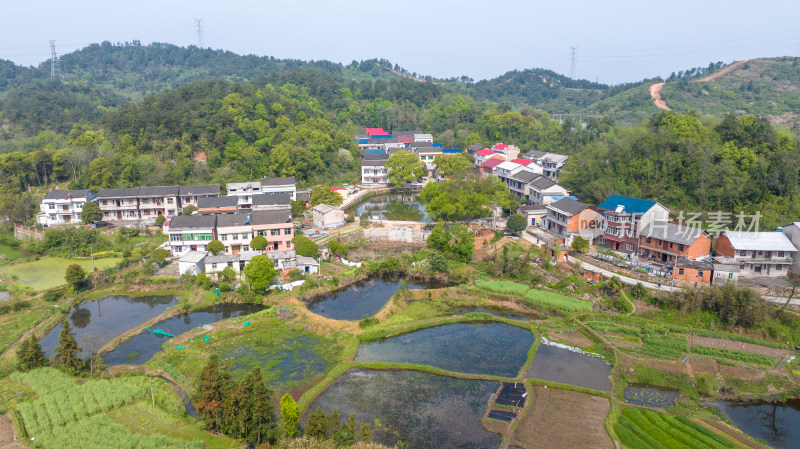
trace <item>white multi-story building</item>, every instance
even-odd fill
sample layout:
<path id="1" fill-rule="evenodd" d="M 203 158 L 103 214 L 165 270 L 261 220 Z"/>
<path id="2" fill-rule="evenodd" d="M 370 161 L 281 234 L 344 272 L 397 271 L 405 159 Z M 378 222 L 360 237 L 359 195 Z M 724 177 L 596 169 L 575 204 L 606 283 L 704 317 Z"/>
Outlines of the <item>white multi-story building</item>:
<path id="1" fill-rule="evenodd" d="M 260 182 L 261 186 L 261 192 L 264 194 L 288 194 L 292 200 L 297 201 L 296 184 L 295 178 L 292 176 L 290 177 L 262 178 Z"/>
<path id="2" fill-rule="evenodd" d="M 388 162 L 388 156 L 384 154 L 375 155 L 365 154 L 361 164 L 362 184 L 367 185 L 384 185 L 388 184 L 386 163 Z"/>
<path id="3" fill-rule="evenodd" d="M 178 257 L 182 256 L 188 252 L 193 251 L 206 251 L 207 244 L 213 240 L 214 236 L 217 219 L 217 215 L 180 215 L 172 218 L 165 227 L 165 231 L 169 236 L 169 242 L 172 255 Z"/>
<path id="4" fill-rule="evenodd" d="M 198 200 L 201 198 L 220 197 L 220 184 L 213 184 L 211 185 L 203 185 L 181 186 L 179 190 L 181 208 L 184 208 L 190 205 L 198 206 Z"/>
<path id="5" fill-rule="evenodd" d="M 234 196 L 238 197 L 238 209 L 250 209 L 252 206 L 253 196 L 262 194 L 261 186 L 261 182 L 256 181 L 254 182 L 243 182 L 227 183 L 226 186 L 227 196 Z"/>
<path id="6" fill-rule="evenodd" d="M 94 200 L 95 196 L 91 190 L 84 189 L 82 190 L 53 190 L 48 192 L 42 201 L 40 207 L 41 212 L 37 216 L 37 222 L 42 225 L 47 226 L 81 221 L 80 215 L 82 211 L 83 204 Z"/>

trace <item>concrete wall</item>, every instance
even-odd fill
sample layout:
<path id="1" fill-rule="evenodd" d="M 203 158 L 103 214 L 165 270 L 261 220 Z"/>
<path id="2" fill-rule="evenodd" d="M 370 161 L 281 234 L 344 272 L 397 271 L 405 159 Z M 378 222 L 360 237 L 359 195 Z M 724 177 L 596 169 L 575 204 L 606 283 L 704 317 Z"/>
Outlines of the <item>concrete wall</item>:
<path id="1" fill-rule="evenodd" d="M 413 243 L 425 243 L 429 233 L 428 231 L 419 230 L 415 230 L 408 228 L 369 228 L 338 238 L 343 243 L 350 243 L 365 238 L 372 241 L 387 241 Z"/>

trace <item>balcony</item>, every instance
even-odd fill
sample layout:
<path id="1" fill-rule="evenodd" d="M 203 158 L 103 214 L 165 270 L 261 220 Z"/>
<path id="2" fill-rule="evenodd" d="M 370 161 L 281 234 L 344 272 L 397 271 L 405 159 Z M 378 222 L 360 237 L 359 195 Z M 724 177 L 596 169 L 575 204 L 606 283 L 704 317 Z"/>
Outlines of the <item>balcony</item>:
<path id="1" fill-rule="evenodd" d="M 790 256 L 780 257 L 757 257 L 741 256 L 737 256 L 733 258 L 738 262 L 743 263 L 763 263 L 786 264 L 793 264 L 793 260 Z"/>

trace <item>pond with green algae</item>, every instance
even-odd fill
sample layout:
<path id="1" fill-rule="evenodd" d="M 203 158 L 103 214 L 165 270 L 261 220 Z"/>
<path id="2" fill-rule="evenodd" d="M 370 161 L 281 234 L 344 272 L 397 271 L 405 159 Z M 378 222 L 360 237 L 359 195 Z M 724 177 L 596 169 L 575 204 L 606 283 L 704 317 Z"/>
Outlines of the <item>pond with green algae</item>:
<path id="1" fill-rule="evenodd" d="M 413 371 L 396 370 L 382 371 L 351 369 L 337 380 L 313 401 L 308 409 L 311 413 L 319 407 L 328 414 L 337 409 L 344 421 L 353 412 L 358 422 L 373 422 L 376 418 L 382 423 L 374 435 L 374 441 L 392 447 L 402 441 L 403 447 L 422 449 L 434 448 L 459 449 L 498 448 L 501 441 L 500 435 L 487 431 L 482 427 L 481 418 L 485 412 L 489 399 L 499 386 L 498 382 L 460 379 Z"/>
<path id="2" fill-rule="evenodd" d="M 367 362 L 386 362 L 422 364 L 457 372 L 515 377 L 527 359 L 527 354 L 534 340 L 530 330 L 502 323 L 492 323 L 458 323 L 439 326 L 389 338 L 361 344 L 355 360 Z"/>
<path id="3" fill-rule="evenodd" d="M 623 396 L 626 402 L 631 404 L 650 407 L 663 408 L 671 407 L 675 405 L 675 401 L 679 395 L 680 392 L 657 387 L 640 385 L 628 385 L 623 392 Z"/>

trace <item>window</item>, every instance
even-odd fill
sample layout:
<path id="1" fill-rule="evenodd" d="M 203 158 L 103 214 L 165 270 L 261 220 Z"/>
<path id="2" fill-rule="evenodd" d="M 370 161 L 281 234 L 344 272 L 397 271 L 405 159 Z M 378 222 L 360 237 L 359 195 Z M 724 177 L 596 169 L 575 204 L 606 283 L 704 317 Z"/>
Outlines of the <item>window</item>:
<path id="1" fill-rule="evenodd" d="M 680 275 L 684 275 L 685 273 L 685 269 L 683 268 L 679 268 L 678 273 Z"/>
<path id="2" fill-rule="evenodd" d="M 781 271 L 783 268 L 784 267 L 780 264 L 778 264 L 775 266 L 775 270 L 777 271 Z"/>
<path id="3" fill-rule="evenodd" d="M 634 250 L 634 246 L 632 244 L 628 243 L 627 245 L 626 243 L 626 247 L 628 251 L 632 251 Z"/>
<path id="4" fill-rule="evenodd" d="M 226 241 L 227 239 L 227 234 L 220 234 L 220 240 L 222 241 Z"/>
<path id="5" fill-rule="evenodd" d="M 243 246 L 242 250 L 245 251 L 249 251 L 250 247 L 249 249 L 249 245 L 243 245 Z"/>
<path id="6" fill-rule="evenodd" d="M 259 230 L 258 232 L 257 230 L 257 235 L 261 236 L 265 236 L 267 235 L 266 232 L 268 231 L 263 230 Z"/>
<path id="7" fill-rule="evenodd" d="M 678 246 L 678 250 L 680 251 L 684 251 L 684 246 L 683 244 L 679 244 Z"/>
<path id="8" fill-rule="evenodd" d="M 142 198 L 141 200 L 141 204 L 149 204 L 149 199 L 147 198 Z"/>
<path id="9" fill-rule="evenodd" d="M 279 236 L 280 234 L 280 229 L 272 229 L 270 235 L 273 236 Z"/>
<path id="10" fill-rule="evenodd" d="M 212 263 L 212 269 L 216 269 L 217 268 L 217 264 L 216 263 Z"/>
<path id="11" fill-rule="evenodd" d="M 719 278 L 721 275 L 721 273 L 720 272 L 716 272 L 715 275 L 715 277 Z"/>
<path id="12" fill-rule="evenodd" d="M 704 275 L 704 271 L 702 270 L 698 270 L 697 273 L 697 277 L 703 277 Z"/>
<path id="13" fill-rule="evenodd" d="M 728 273 L 728 279 L 731 280 L 733 279 L 733 273 Z"/>
<path id="14" fill-rule="evenodd" d="M 650 237 L 648 237 L 645 239 L 646 243 L 650 243 L 652 242 L 652 238 Z"/>
<path id="15" fill-rule="evenodd" d="M 173 247 L 175 251 L 176 252 L 180 252 L 182 251 L 182 247 L 180 246 L 177 246 Z"/>
<path id="16" fill-rule="evenodd" d="M 250 234 L 248 233 L 243 233 L 242 235 L 242 239 L 245 240 L 246 240 L 250 238 Z"/>
<path id="17" fill-rule="evenodd" d="M 173 241 L 181 241 L 182 239 L 182 235 L 180 234 L 170 234 L 170 240 Z"/>
<path id="18" fill-rule="evenodd" d="M 167 204 L 171 205 L 174 204 L 174 198 L 167 198 Z"/>
<path id="19" fill-rule="evenodd" d="M 292 228 L 288 228 L 284 229 L 284 235 L 291 235 L 292 233 Z"/>
<path id="20" fill-rule="evenodd" d="M 742 250 L 741 252 L 740 250 L 740 256 L 746 256 L 746 251 Z"/>
<path id="21" fill-rule="evenodd" d="M 238 240 L 239 235 L 237 234 L 232 234 L 232 240 Z"/>
<path id="22" fill-rule="evenodd" d="M 777 257 L 784 257 L 784 251 L 778 251 Z"/>
<path id="23" fill-rule="evenodd" d="M 47 205 L 50 207 L 48 208 L 52 210 L 55 209 L 55 206 L 56 205 L 52 204 Z"/>

